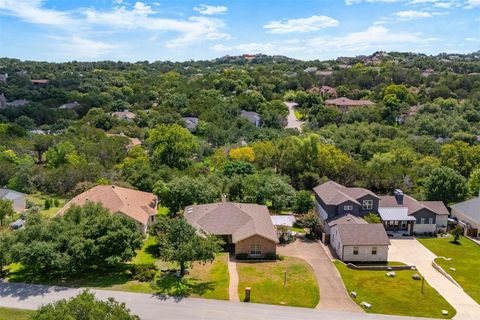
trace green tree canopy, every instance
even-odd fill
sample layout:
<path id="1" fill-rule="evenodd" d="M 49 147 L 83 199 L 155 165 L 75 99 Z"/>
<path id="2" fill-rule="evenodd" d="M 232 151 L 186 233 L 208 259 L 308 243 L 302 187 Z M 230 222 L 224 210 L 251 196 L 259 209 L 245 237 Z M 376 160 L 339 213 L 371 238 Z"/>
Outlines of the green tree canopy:
<path id="1" fill-rule="evenodd" d="M 425 192 L 428 200 L 440 200 L 448 204 L 449 204 L 461 201 L 465 199 L 468 193 L 467 184 L 466 179 L 452 169 L 447 167 L 439 167 L 441 168 L 434 169 L 429 177 L 425 180 Z"/>

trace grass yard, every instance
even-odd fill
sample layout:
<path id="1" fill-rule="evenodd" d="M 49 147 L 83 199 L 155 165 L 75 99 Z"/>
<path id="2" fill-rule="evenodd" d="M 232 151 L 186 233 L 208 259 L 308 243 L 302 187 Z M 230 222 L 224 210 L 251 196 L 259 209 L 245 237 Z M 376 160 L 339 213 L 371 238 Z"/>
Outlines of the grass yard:
<path id="1" fill-rule="evenodd" d="M 31 310 L 7 308 L 0 307 L 0 320 L 26 320 L 35 312 Z"/>
<path id="2" fill-rule="evenodd" d="M 57 212 L 65 205 L 68 200 L 67 198 L 63 197 L 55 196 L 51 195 L 47 195 L 39 193 L 34 193 L 36 194 L 31 194 L 27 196 L 27 201 L 31 202 L 36 206 L 40 207 L 40 212 L 44 217 L 49 218 L 54 217 Z M 47 210 L 44 208 L 45 200 L 48 199 L 52 200 L 57 199 L 59 203 L 58 207 L 56 207 L 52 204 L 51 208 Z"/>
<path id="3" fill-rule="evenodd" d="M 396 277 L 386 277 L 386 271 L 356 270 L 349 269 L 346 265 L 338 261 L 334 262 L 341 275 L 348 292 L 357 291 L 357 297 L 353 299 L 358 305 L 364 300 L 372 305 L 372 309 L 364 309 L 366 312 L 375 313 L 408 316 L 442 318 L 441 310 L 448 310 L 449 314 L 443 318 L 452 318 L 456 312 L 454 308 L 434 289 L 426 282 L 424 284 L 424 294 L 421 293 L 421 281 L 411 279 L 412 275 L 419 272 L 408 270 L 396 271 Z"/>
<path id="4" fill-rule="evenodd" d="M 453 243 L 453 237 L 446 237 L 444 238 L 417 238 L 422 244 L 439 257 L 451 258 L 452 260 L 448 261 L 442 258 L 438 258 L 434 261 L 439 265 L 455 279 L 462 287 L 466 293 L 470 295 L 477 303 L 480 303 L 480 246 L 467 238 L 461 237 L 458 244 Z M 455 271 L 449 269 L 455 267 Z"/>
<path id="5" fill-rule="evenodd" d="M 314 308 L 319 303 L 319 289 L 312 268 L 302 259 L 291 257 L 285 257 L 284 260 L 265 262 L 238 262 L 237 267 L 239 278 L 239 296 L 242 301 L 245 296 L 244 291 L 246 287 L 251 287 L 251 302 Z M 283 286 L 285 270 L 287 273 L 287 282 L 286 287 Z"/>

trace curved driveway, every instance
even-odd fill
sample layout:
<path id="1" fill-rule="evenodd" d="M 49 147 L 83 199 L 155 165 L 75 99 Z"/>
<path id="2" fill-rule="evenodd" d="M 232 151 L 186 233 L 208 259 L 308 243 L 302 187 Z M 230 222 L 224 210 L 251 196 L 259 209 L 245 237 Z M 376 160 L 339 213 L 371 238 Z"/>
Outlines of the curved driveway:
<path id="1" fill-rule="evenodd" d="M 281 255 L 298 257 L 308 262 L 313 269 L 320 289 L 320 302 L 316 308 L 319 309 L 344 311 L 353 312 L 364 312 L 361 308 L 351 300 L 347 292 L 342 279 L 338 271 L 327 254 L 322 244 L 317 241 L 309 241 L 303 238 L 299 238 L 294 243 L 285 245 L 279 245 L 276 252 Z"/>

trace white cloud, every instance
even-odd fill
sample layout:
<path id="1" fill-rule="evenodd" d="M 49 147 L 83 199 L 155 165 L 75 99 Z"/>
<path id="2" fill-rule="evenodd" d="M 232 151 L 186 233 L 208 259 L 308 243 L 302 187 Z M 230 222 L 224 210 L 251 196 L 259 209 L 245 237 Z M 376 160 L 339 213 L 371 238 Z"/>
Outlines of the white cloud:
<path id="1" fill-rule="evenodd" d="M 202 4 L 197 7 L 194 7 L 193 9 L 201 14 L 208 15 L 224 14 L 225 13 L 229 10 L 228 9 L 226 6 L 214 6 Z"/>
<path id="2" fill-rule="evenodd" d="M 466 8 L 470 9 L 475 7 L 480 6 L 480 0 L 468 0 Z"/>
<path id="3" fill-rule="evenodd" d="M 425 18 L 429 18 L 433 16 L 430 12 L 422 11 L 409 10 L 405 11 L 401 11 L 394 14 L 394 15 L 398 17 L 402 20 L 409 20 Z"/>
<path id="4" fill-rule="evenodd" d="M 114 49 L 118 47 L 117 45 L 109 44 L 104 42 L 87 39 L 77 36 L 72 36 L 70 37 L 52 37 L 60 42 L 58 48 L 64 55 L 69 56 L 87 58 L 98 58 L 104 56 L 108 54 Z"/>
<path id="5" fill-rule="evenodd" d="M 292 19 L 277 21 L 270 21 L 263 27 L 268 30 L 268 33 L 279 34 L 293 33 L 296 32 L 303 33 L 315 31 L 326 28 L 338 26 L 339 22 L 332 18 L 324 15 L 320 16 L 315 15 L 307 18 Z"/>
<path id="6" fill-rule="evenodd" d="M 42 7 L 44 0 L 26 0 L 22 1 L 14 0 L 0 0 L 0 12 L 9 15 L 17 17 L 27 22 L 36 24 L 49 25 L 57 25 L 63 26 L 72 25 L 75 21 L 69 14 L 59 11 L 51 9 L 47 9 Z"/>

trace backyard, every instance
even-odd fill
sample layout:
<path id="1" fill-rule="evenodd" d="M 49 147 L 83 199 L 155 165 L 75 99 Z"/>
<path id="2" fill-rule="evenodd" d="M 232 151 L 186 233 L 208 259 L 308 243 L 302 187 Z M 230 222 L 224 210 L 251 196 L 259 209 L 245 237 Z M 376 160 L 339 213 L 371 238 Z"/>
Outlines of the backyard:
<path id="1" fill-rule="evenodd" d="M 44 217 L 49 218 L 54 217 L 57 212 L 64 206 L 67 201 L 67 198 L 63 197 L 42 194 L 40 193 L 34 193 L 36 194 L 31 194 L 27 196 L 27 201 L 40 208 L 40 212 Z M 45 200 L 49 199 L 52 203 L 49 209 L 45 209 Z M 55 199 L 58 203 L 58 207 L 54 205 Z"/>
<path id="2" fill-rule="evenodd" d="M 461 237 L 458 243 L 454 243 L 452 237 L 447 237 L 443 238 L 434 238 L 416 239 L 436 255 L 440 257 L 451 258 L 451 260 L 446 260 L 442 258 L 438 258 L 434 261 L 439 265 L 455 279 L 462 287 L 466 293 L 478 303 L 480 303 L 480 246 L 467 238 Z M 454 268 L 454 270 L 449 269 Z"/>
<path id="3" fill-rule="evenodd" d="M 426 282 L 424 284 L 424 293 L 421 293 L 422 281 L 412 279 L 412 275 L 419 272 L 411 270 L 395 271 L 397 276 L 393 277 L 386 276 L 386 271 L 356 270 L 349 269 L 344 263 L 335 260 L 335 264 L 341 275 L 348 292 L 357 292 L 357 297 L 352 299 L 358 304 L 364 301 L 372 305 L 370 309 L 363 308 L 366 312 L 396 315 L 423 317 L 442 318 L 442 309 L 448 311 L 448 316 L 443 316 L 445 318 L 452 318 L 456 312 L 454 308 L 434 289 Z"/>
<path id="4" fill-rule="evenodd" d="M 282 260 L 267 262 L 238 262 L 237 267 L 239 278 L 239 296 L 242 301 L 245 297 L 245 287 L 251 287 L 251 302 L 315 308 L 319 301 L 319 289 L 312 268 L 302 259 L 290 257 L 286 257 Z M 284 273 L 286 270 L 286 286 L 284 286 Z"/>
<path id="5" fill-rule="evenodd" d="M 169 269 L 176 268 L 174 264 L 165 262 L 155 257 L 155 240 L 150 237 L 145 240 L 142 248 L 137 251 L 137 255 L 130 264 L 121 264 L 114 268 L 107 271 L 91 271 L 87 273 L 65 277 L 53 276 L 46 274 L 38 274 L 18 264 L 9 265 L 9 281 L 18 282 L 60 285 L 71 287 L 83 287 L 108 290 L 123 291 L 143 293 L 156 293 L 168 295 L 189 296 L 228 300 L 228 289 L 229 281 L 227 265 L 228 255 L 223 253 L 219 254 L 213 262 L 204 264 L 196 263 L 189 270 L 189 274 L 182 278 L 171 276 L 158 277 L 152 282 L 133 281 L 129 271 L 133 265 L 155 264 L 160 270 L 165 268 Z"/>

